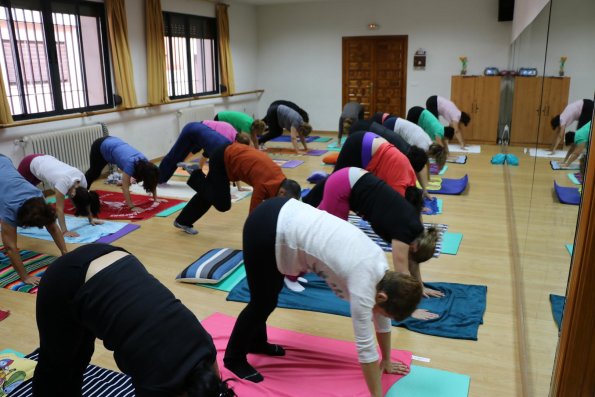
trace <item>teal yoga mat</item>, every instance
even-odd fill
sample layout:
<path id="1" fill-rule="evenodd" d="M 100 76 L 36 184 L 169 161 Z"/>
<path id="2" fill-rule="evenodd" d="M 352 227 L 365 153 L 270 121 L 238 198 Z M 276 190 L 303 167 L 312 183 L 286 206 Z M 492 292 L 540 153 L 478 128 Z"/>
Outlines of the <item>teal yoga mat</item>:
<path id="1" fill-rule="evenodd" d="M 576 177 L 574 173 L 568 173 L 567 175 L 569 179 L 570 179 L 573 184 L 577 185 L 581 185 L 581 183 Z"/>
<path id="2" fill-rule="evenodd" d="M 469 392 L 470 376 L 425 367 L 412 365 L 410 373 L 398 381 L 390 388 L 385 397 L 399 397 L 403 396 L 412 397 L 467 397 Z"/>
<path id="3" fill-rule="evenodd" d="M 246 277 L 245 266 L 242 264 L 235 269 L 232 273 L 223 280 L 218 283 L 214 284 L 195 284 L 200 286 L 218 290 L 221 291 L 229 292 L 241 281 Z"/>
<path id="4" fill-rule="evenodd" d="M 0 354 L 13 354 L 18 357 L 22 357 L 21 358 L 25 357 L 25 354 L 19 352 L 12 349 L 7 348 L 0 351 Z"/>
<path id="5" fill-rule="evenodd" d="M 187 203 L 188 202 L 183 202 L 164 210 L 156 215 L 158 217 L 166 217 L 174 213 L 179 211 L 184 208 Z"/>
<path id="6" fill-rule="evenodd" d="M 463 233 L 457 233 L 445 232 L 443 236 L 441 254 L 456 255 L 457 253 L 463 237 Z"/>
<path id="7" fill-rule="evenodd" d="M 567 244 L 565 245 L 567 250 L 572 257 L 573 251 L 573 244 Z"/>
<path id="8" fill-rule="evenodd" d="M 323 143 L 328 142 L 332 140 L 332 138 L 328 137 L 318 137 L 318 138 L 313 141 L 316 142 L 321 142 Z"/>

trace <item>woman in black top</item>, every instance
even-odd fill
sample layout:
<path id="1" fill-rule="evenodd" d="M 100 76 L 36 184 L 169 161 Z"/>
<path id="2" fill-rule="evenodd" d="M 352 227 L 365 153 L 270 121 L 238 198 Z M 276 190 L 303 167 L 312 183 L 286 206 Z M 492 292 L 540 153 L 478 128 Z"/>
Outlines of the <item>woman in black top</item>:
<path id="1" fill-rule="evenodd" d="M 33 379 L 33 393 L 36 397 L 51 396 L 81 396 L 83 374 L 93 354 L 95 338 L 101 339 L 107 349 L 114 352 L 114 358 L 119 368 L 130 377 L 136 390 L 136 396 L 235 396 L 233 392 L 221 378 L 216 362 L 216 351 L 212 339 L 193 314 L 171 292 L 149 273 L 135 257 L 122 249 L 105 244 L 88 244 L 58 258 L 47 270 L 40 284 L 37 299 L 36 315 L 40 339 L 39 359 Z"/>

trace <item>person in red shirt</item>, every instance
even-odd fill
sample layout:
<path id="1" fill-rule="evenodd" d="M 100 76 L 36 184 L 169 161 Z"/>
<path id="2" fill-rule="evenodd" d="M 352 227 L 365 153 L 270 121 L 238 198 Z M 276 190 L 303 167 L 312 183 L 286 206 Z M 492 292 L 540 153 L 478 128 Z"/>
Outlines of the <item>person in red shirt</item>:
<path id="1" fill-rule="evenodd" d="M 204 174 L 201 169 L 186 169 L 192 172 L 187 183 L 197 192 L 184 208 L 174 222 L 174 226 L 183 230 L 189 234 L 198 234 L 197 230 L 193 228 L 193 224 L 199 219 L 213 206 L 220 212 L 227 212 L 231 207 L 231 196 L 229 186 L 230 182 L 243 181 L 253 188 L 250 206 L 250 213 L 266 199 L 277 196 L 289 197 L 299 199 L 301 191 L 300 185 L 295 181 L 286 178 L 281 169 L 268 155 L 250 146 L 235 142 L 219 147 L 211 153 L 208 176 Z"/>

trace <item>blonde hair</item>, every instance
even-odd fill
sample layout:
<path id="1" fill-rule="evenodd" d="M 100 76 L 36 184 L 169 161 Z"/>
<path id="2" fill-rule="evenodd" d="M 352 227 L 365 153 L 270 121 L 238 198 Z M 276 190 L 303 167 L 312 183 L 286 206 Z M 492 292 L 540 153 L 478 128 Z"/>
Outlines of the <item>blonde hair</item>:
<path id="1" fill-rule="evenodd" d="M 307 136 L 312 132 L 312 128 L 310 124 L 305 122 L 298 127 L 298 132 L 304 136 L 306 137 Z"/>
<path id="2" fill-rule="evenodd" d="M 417 250 L 411 253 L 411 257 L 414 261 L 418 263 L 422 263 L 432 258 L 435 251 L 436 246 L 438 239 L 438 230 L 435 226 L 431 226 L 422 233 L 415 241 L 417 244 Z"/>
<path id="3" fill-rule="evenodd" d="M 263 120 L 258 119 L 256 120 L 254 120 L 250 128 L 250 133 L 256 133 L 256 135 L 258 135 L 262 134 L 266 126 L 266 125 Z"/>
<path id="4" fill-rule="evenodd" d="M 430 145 L 430 146 L 427 153 L 429 157 L 434 158 L 435 161 L 439 168 L 439 170 L 443 168 L 446 162 L 448 156 L 446 150 L 440 145 L 436 143 L 434 143 Z"/>
<path id="5" fill-rule="evenodd" d="M 242 144 L 249 145 L 251 142 L 250 137 L 245 133 L 237 133 L 236 136 L 235 141 Z"/>

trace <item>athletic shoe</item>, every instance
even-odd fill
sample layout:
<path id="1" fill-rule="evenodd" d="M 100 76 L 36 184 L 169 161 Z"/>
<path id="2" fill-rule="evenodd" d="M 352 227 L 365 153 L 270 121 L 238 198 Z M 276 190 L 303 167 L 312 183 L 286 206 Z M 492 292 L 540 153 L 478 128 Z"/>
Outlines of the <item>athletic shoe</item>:
<path id="1" fill-rule="evenodd" d="M 178 165 L 177 166 L 182 168 L 189 173 L 191 173 L 199 169 L 200 169 L 200 165 L 197 163 L 190 163 L 180 162 L 176 164 Z"/>
<path id="2" fill-rule="evenodd" d="M 192 227 L 180 224 L 176 221 L 173 222 L 174 227 L 181 229 L 186 233 L 191 235 L 195 235 L 199 233 L 200 232 Z"/>

